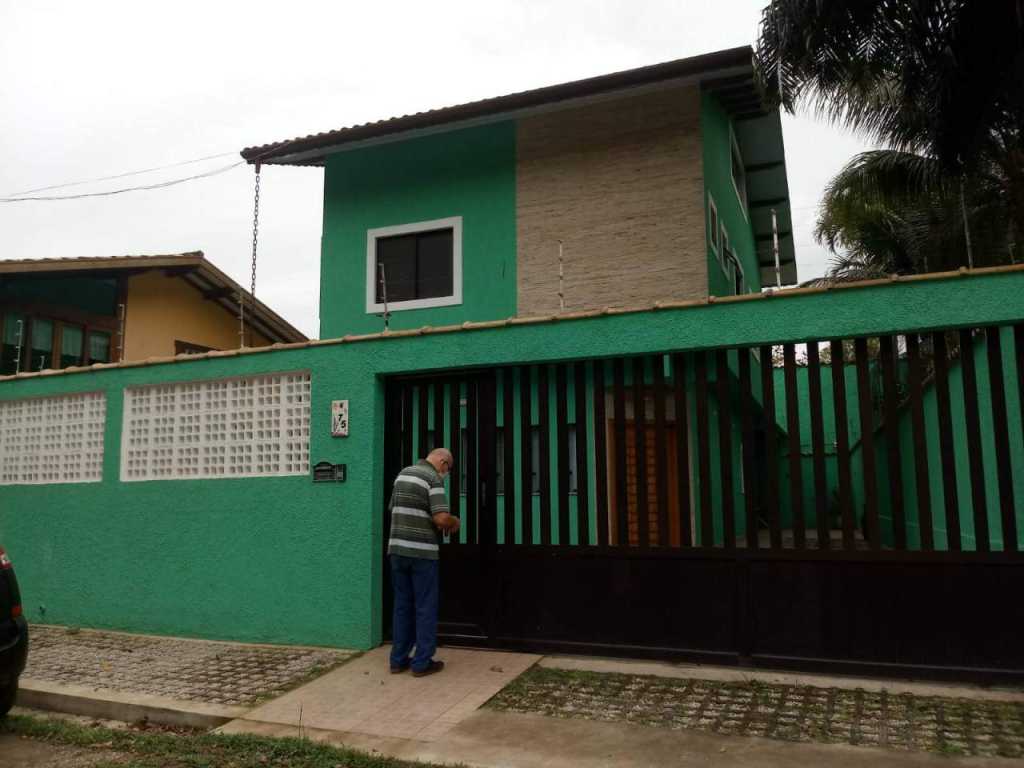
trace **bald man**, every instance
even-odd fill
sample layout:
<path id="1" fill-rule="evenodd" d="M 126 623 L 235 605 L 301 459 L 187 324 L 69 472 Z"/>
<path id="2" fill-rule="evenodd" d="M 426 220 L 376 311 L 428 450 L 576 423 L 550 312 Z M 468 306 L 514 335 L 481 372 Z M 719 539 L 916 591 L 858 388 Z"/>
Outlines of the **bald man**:
<path id="1" fill-rule="evenodd" d="M 394 603 L 390 672 L 399 673 L 411 668 L 413 676 L 420 677 L 440 672 L 445 663 L 433 659 L 437 641 L 439 582 L 439 539 L 441 534 L 458 532 L 460 520 L 450 512 L 443 480 L 452 469 L 453 457 L 448 448 L 436 448 L 424 459 L 402 470 L 395 480 L 390 503 L 391 525 L 388 552 L 391 568 Z M 415 645 L 415 654 L 410 658 L 410 653 Z"/>

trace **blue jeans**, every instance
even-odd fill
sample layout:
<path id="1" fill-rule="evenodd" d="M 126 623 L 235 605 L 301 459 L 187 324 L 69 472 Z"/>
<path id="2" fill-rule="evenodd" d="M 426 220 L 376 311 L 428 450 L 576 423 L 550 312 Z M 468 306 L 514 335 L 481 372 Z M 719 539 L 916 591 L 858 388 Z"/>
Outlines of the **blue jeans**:
<path id="1" fill-rule="evenodd" d="M 428 667 L 436 650 L 437 639 L 439 577 L 439 561 L 395 555 L 390 555 L 394 606 L 390 663 L 392 667 L 405 667 L 409 662 L 408 655 L 415 644 L 415 653 L 410 665 L 414 671 L 423 671 Z"/>

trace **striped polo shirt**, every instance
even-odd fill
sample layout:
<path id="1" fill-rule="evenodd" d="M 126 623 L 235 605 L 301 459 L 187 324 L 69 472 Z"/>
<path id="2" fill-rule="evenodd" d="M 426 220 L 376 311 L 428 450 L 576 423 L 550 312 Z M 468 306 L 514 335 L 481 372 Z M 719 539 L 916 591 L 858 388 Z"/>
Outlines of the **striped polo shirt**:
<path id="1" fill-rule="evenodd" d="M 432 520 L 432 515 L 449 511 L 448 501 L 443 483 L 438 473 L 430 463 L 422 459 L 414 465 L 401 470 L 395 481 L 389 507 L 391 511 L 391 528 L 387 554 L 426 559 L 439 559 L 439 533 Z"/>

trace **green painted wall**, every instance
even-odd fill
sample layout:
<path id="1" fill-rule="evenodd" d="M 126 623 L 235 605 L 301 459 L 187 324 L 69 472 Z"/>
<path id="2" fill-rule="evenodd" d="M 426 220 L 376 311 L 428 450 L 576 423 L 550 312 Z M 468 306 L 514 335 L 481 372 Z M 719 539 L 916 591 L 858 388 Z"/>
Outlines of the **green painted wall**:
<path id="1" fill-rule="evenodd" d="M 516 234 L 515 123 L 507 122 L 337 153 L 328 159 L 325 172 L 321 273 L 320 328 L 321 338 L 381 331 L 383 319 L 365 311 L 367 229 L 459 216 L 463 216 L 463 304 L 455 306 L 392 312 L 392 330 L 512 317 L 516 314 Z"/>
<path id="2" fill-rule="evenodd" d="M 1024 270 L 778 296 L 762 299 L 538 324 L 502 326 L 451 333 L 410 334 L 385 339 L 180 361 L 172 363 L 0 381 L 0 399 L 105 390 L 109 409 L 104 482 L 90 485 L 0 486 L 0 540 L 15 559 L 30 620 L 222 638 L 370 647 L 380 640 L 383 484 L 383 378 L 390 373 L 576 359 L 883 333 L 908 330 L 1019 321 L 1024 315 Z M 344 485 L 313 485 L 305 477 L 241 480 L 165 481 L 127 484 L 118 482 L 121 400 L 124 386 L 308 369 L 312 376 L 312 459 L 348 463 L 349 479 Z M 351 400 L 351 437 L 329 438 L 329 403 L 338 397 Z"/>
<path id="3" fill-rule="evenodd" d="M 810 402 L 808 368 L 799 366 L 796 377 L 800 434 L 800 449 L 801 501 L 807 527 L 816 525 L 816 500 L 810 416 Z M 837 504 L 838 480 L 835 404 L 832 366 L 823 364 L 820 368 L 826 478 L 830 515 L 840 515 Z M 791 472 L 784 370 L 776 367 L 773 371 L 775 389 L 776 421 L 780 432 L 779 453 L 780 497 L 784 524 L 792 524 Z M 846 394 L 848 444 L 851 449 L 851 469 L 853 497 L 852 508 L 857 511 L 859 526 L 860 469 L 856 459 L 861 433 L 856 368 L 847 363 L 844 367 L 844 383 Z"/>
<path id="4" fill-rule="evenodd" d="M 936 547 L 945 548 L 948 539 L 944 508 L 944 484 L 952 480 L 956 485 L 963 550 L 977 549 L 971 489 L 967 429 L 964 402 L 964 371 L 959 361 L 954 361 L 950 366 L 949 382 L 956 478 L 949 478 L 943 473 L 939 449 L 937 397 L 934 385 L 926 386 L 923 397 L 932 517 Z M 910 546 L 921 546 L 910 409 L 904 408 L 900 413 L 896 430 L 885 428 L 877 431 L 880 513 L 887 541 L 892 537 L 892 515 L 888 468 L 888 442 L 896 435 L 899 439 L 901 462 L 899 475 L 907 518 L 908 541 Z M 986 506 L 990 545 L 995 551 L 1004 547 L 1001 523 L 989 365 L 985 338 L 976 338 L 973 350 L 978 401 Z M 1019 546 L 1024 548 L 1024 477 L 1020 473 L 1024 465 L 1024 439 L 1017 373 L 1014 357 L 1012 329 L 1005 328 L 1000 331 L 1011 463 L 1015 472 L 1013 497 Z"/>
<path id="5" fill-rule="evenodd" d="M 707 240 L 709 295 L 725 296 L 734 294 L 733 286 L 723 271 L 719 257 L 712 252 L 708 196 L 714 199 L 721 225 L 725 226 L 732 246 L 744 269 L 748 291 L 756 292 L 761 290 L 760 274 L 752 226 L 733 185 L 731 167 L 730 118 L 713 93 L 703 92 L 701 98 L 701 121 L 705 194 L 705 227 Z"/>

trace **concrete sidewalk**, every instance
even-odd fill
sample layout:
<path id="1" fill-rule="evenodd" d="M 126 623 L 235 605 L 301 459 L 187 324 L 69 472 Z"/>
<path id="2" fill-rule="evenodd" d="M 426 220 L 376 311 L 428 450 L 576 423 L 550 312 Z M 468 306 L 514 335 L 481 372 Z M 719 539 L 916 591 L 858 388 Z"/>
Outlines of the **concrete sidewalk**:
<path id="1" fill-rule="evenodd" d="M 109 719 L 217 728 L 220 732 L 310 738 L 404 759 L 495 768 L 537 768 L 675 765 L 758 766 L 802 766 L 829 763 L 834 768 L 866 764 L 885 766 L 1009 766 L 1015 762 L 999 758 L 970 758 L 838 744 L 801 743 L 743 735 L 654 727 L 644 720 L 608 722 L 494 709 L 481 707 L 535 664 L 547 668 L 710 681 L 755 681 L 808 687 L 857 689 L 1002 702 L 1024 709 L 1024 692 L 957 685 L 940 685 L 636 661 L 574 657 L 556 657 L 445 647 L 437 655 L 448 664 L 441 674 L 423 678 L 389 673 L 387 645 L 354 658 L 352 653 L 327 649 L 224 643 L 33 626 L 34 645 L 19 704 Z"/>
<path id="2" fill-rule="evenodd" d="M 956 758 L 941 754 L 838 744 L 804 743 L 739 735 L 725 735 L 692 729 L 675 730 L 629 722 L 605 722 L 480 708 L 516 677 L 537 662 L 544 666 L 678 678 L 684 676 L 676 665 L 581 658 L 540 659 L 529 655 L 443 647 L 438 655 L 448 663 L 442 674 L 421 679 L 387 673 L 388 647 L 382 647 L 218 729 L 222 733 L 246 733 L 264 736 L 309 738 L 403 759 L 494 768 L 536 768 L 685 765 L 748 766 L 803 766 L 830 763 L 833 768 L 870 764 L 881 766 L 1000 766 L 1014 763 L 1000 758 Z M 992 694 L 969 686 L 924 686 L 913 693 L 961 696 L 968 692 Z M 685 677 L 727 678 L 733 670 L 687 667 Z M 882 682 L 846 678 L 838 683 L 855 689 Z M 1022 693 L 995 692 L 1001 700 L 1024 701 Z M 835 685 L 837 679 L 815 676 L 814 683 L 821 686 Z M 787 684 L 808 685 L 808 679 L 786 679 Z M 747 676 L 777 675 L 763 672 Z"/>
<path id="3" fill-rule="evenodd" d="M 827 765 L 831 768 L 860 768 L 868 764 L 875 768 L 1009 768 L 1020 763 L 999 758 L 959 758 L 929 753 L 917 753 L 838 745 L 803 744 L 757 738 L 675 731 L 621 723 L 604 723 L 484 710 L 471 713 L 438 740 L 376 736 L 245 720 L 236 721 L 219 729 L 226 733 L 245 733 L 273 737 L 301 737 L 397 758 L 476 768 L 648 768 L 652 766 L 714 766 L 718 768 L 804 768 Z"/>
<path id="4" fill-rule="evenodd" d="M 408 672 L 393 675 L 389 671 L 389 646 L 382 646 L 295 690 L 251 711 L 219 729 L 223 733 L 280 731 L 297 735 L 311 729 L 345 734 L 350 741 L 385 739 L 401 739 L 425 743 L 441 741 L 457 726 L 513 680 L 539 660 L 539 655 L 449 648 L 442 648 L 436 656 L 447 664 L 441 673 L 421 678 L 414 677 Z"/>

